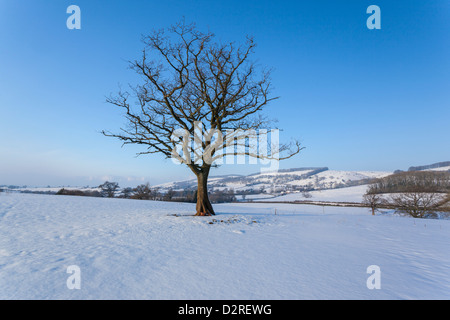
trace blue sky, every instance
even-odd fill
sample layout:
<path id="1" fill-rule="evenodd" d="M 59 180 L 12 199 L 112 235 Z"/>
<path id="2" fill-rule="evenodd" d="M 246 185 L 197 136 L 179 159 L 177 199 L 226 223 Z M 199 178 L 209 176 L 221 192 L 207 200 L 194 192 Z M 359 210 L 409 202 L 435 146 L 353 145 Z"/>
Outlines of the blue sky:
<path id="1" fill-rule="evenodd" d="M 113 179 L 125 186 L 148 182 L 155 184 L 192 177 L 190 171 L 158 156 L 134 157 L 141 149 L 131 146 L 121 148 L 121 142 L 100 135 L 102 129 L 114 131 L 124 124 L 120 111 L 105 103 L 105 96 L 117 91 L 118 85 L 135 81 L 136 77 L 128 67 L 127 61 L 139 57 L 142 48 L 141 35 L 177 22 L 184 16 L 187 22 L 195 22 L 200 30 L 210 30 L 222 41 L 244 41 L 246 35 L 253 35 L 258 45 L 254 57 L 260 64 L 273 68 L 274 95 L 281 96 L 266 109 L 267 116 L 278 119 L 282 140 L 297 137 L 306 148 L 300 155 L 281 163 L 281 168 L 323 166 L 338 170 L 386 170 L 405 169 L 410 166 L 449 160 L 450 114 L 450 3 L 446 1 L 366 1 L 362 0 L 328 1 L 204 1 L 20 0 L 0 0 L 0 169 L 0 184 L 55 185 L 96 185 L 107 179 Z M 81 8 L 81 30 L 68 30 L 66 8 L 73 3 Z M 368 30 L 366 8 L 373 3 L 381 8 L 381 30 Z M 235 165 L 218 168 L 211 174 L 251 173 L 260 171 L 256 166 Z"/>

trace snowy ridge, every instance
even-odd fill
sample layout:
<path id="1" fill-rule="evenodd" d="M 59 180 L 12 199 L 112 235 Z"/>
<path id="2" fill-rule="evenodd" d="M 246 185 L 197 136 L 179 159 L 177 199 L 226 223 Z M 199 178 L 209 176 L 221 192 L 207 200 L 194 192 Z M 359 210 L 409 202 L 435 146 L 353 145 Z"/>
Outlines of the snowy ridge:
<path id="1" fill-rule="evenodd" d="M 415 166 L 409 168 L 408 171 L 449 171 L 450 169 L 450 161 L 443 161 L 445 162 L 440 162 L 429 165 Z"/>
<path id="2" fill-rule="evenodd" d="M 277 172 L 268 172 L 251 174 L 246 176 L 240 175 L 211 176 L 208 181 L 209 189 L 211 192 L 219 190 L 232 189 L 237 194 L 246 193 L 248 200 L 258 194 L 257 198 L 271 198 L 286 194 L 295 194 L 291 196 L 297 200 L 302 197 L 300 192 L 346 188 L 370 183 L 372 179 L 379 178 L 392 174 L 392 172 L 366 171 L 344 171 L 330 170 L 326 167 L 321 167 L 313 168 L 309 168 L 297 168 L 281 170 Z M 101 191 L 98 187 L 64 187 L 20 187 L 9 190 L 13 191 L 35 193 L 45 193 L 54 194 L 63 188 L 67 190 L 79 190 L 85 192 Z M 170 189 L 177 190 L 196 190 L 197 186 L 197 179 L 186 180 L 166 183 L 150 187 L 156 188 L 163 193 Z M 116 195 L 120 195 L 120 189 Z"/>
<path id="3" fill-rule="evenodd" d="M 364 171 L 342 171 L 330 170 L 324 166 L 320 168 L 300 168 L 285 170 L 281 170 L 277 172 L 269 172 L 252 174 L 245 176 L 213 176 L 208 180 L 210 190 L 234 189 L 236 193 L 252 190 L 260 193 L 281 194 L 279 193 L 319 190 L 347 187 L 369 183 L 371 179 L 380 178 L 392 174 L 392 172 Z M 168 183 L 157 186 L 163 189 L 172 188 L 175 190 L 186 189 L 195 189 L 198 182 L 194 179 L 185 181 Z"/>
<path id="4" fill-rule="evenodd" d="M 423 170 L 424 171 L 450 171 L 450 166 L 445 166 L 443 167 L 435 168 L 431 168 Z"/>

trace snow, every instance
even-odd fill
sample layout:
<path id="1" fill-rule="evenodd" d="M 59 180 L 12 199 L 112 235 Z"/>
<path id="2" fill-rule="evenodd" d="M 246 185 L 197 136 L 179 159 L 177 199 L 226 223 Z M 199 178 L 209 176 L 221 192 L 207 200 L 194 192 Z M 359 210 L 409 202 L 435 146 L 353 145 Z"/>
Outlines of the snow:
<path id="1" fill-rule="evenodd" d="M 367 192 L 368 185 L 363 185 L 359 186 L 333 189 L 323 190 L 319 190 L 308 192 L 311 197 L 306 199 L 303 194 L 304 193 L 298 192 L 292 193 L 280 196 L 269 198 L 263 199 L 265 198 L 258 199 L 258 201 L 276 201 L 285 202 L 302 201 L 306 200 L 311 201 L 338 202 L 350 202 L 361 203 L 363 199 L 363 195 Z"/>
<path id="2" fill-rule="evenodd" d="M 214 188 L 215 190 L 232 189 L 238 192 L 248 190 L 258 190 L 263 189 L 268 193 L 288 191 L 297 188 L 328 189 L 353 185 L 359 181 L 384 177 L 392 174 L 392 172 L 378 171 L 350 171 L 324 170 L 318 173 L 313 174 L 316 170 L 321 168 L 310 169 L 306 168 L 298 168 L 285 171 L 261 173 L 244 176 L 221 176 L 211 177 L 208 182 L 210 188 Z M 197 184 L 196 179 L 182 181 L 163 184 L 156 186 L 165 189 L 171 187 L 177 190 L 187 188 L 196 188 Z"/>
<path id="3" fill-rule="evenodd" d="M 372 216 L 369 209 L 308 206 L 295 204 L 241 203 L 215 205 L 217 216 L 204 218 L 188 216 L 194 212 L 195 204 L 12 193 L 0 193 L 0 299 L 450 299 L 450 293 L 450 220 L 423 220 L 384 214 Z M 75 264 L 81 269 L 81 290 L 68 290 L 66 283 L 68 277 L 67 268 Z M 369 290 L 366 285 L 368 277 L 367 268 L 372 265 L 380 266 L 381 273 L 381 290 Z"/>
<path id="4" fill-rule="evenodd" d="M 332 181 L 345 181 L 352 180 L 350 181 L 359 180 L 373 178 L 380 178 L 392 174 L 392 172 L 374 171 L 346 171 L 328 170 L 317 174 L 317 176 L 322 177 L 327 179 L 327 182 Z"/>
<path id="5" fill-rule="evenodd" d="M 262 177 L 267 176 L 271 177 L 275 176 L 292 175 L 302 175 L 310 173 L 314 170 L 312 169 L 297 169 L 299 170 L 287 171 L 275 171 L 263 172 L 256 174 L 250 175 L 253 177 Z"/>
<path id="6" fill-rule="evenodd" d="M 446 166 L 446 167 L 433 168 L 424 170 L 422 171 L 450 171 L 450 166 Z"/>

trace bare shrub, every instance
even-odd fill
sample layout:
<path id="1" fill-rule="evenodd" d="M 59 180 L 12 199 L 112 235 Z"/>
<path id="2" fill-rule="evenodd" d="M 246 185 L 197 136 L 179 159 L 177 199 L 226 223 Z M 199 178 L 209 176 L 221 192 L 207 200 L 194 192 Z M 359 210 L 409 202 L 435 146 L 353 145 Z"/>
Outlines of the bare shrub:
<path id="1" fill-rule="evenodd" d="M 409 192 L 393 194 L 390 197 L 391 203 L 396 207 L 398 211 L 406 213 L 416 218 L 420 218 L 435 217 L 436 213 L 439 209 L 444 203 L 445 199 L 443 195 L 438 193 L 430 192 L 425 192 L 417 191 L 415 192 Z"/>

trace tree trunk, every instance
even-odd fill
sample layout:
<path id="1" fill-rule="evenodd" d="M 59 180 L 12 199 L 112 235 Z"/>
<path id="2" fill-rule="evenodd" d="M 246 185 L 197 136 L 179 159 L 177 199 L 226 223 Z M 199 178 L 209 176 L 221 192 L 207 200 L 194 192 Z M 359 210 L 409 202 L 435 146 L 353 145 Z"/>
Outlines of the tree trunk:
<path id="1" fill-rule="evenodd" d="M 202 172 L 197 175 L 198 182 L 197 199 L 196 212 L 196 216 L 208 216 L 215 215 L 214 211 L 210 202 L 208 195 L 207 182 L 209 173 L 209 169 L 204 172 Z"/>

